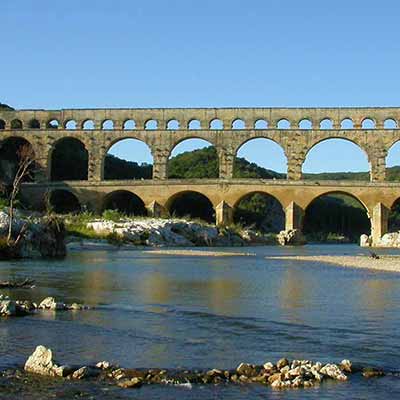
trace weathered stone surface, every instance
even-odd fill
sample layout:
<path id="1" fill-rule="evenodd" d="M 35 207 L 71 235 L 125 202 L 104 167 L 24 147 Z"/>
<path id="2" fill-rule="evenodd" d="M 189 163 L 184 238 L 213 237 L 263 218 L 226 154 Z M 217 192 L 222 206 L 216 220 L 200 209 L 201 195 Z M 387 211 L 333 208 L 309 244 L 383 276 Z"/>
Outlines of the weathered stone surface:
<path id="1" fill-rule="evenodd" d="M 59 376 L 64 377 L 72 372 L 71 368 L 67 366 L 58 366 L 53 359 L 53 355 L 51 350 L 41 345 L 36 348 L 34 352 L 28 359 L 25 364 L 24 369 L 28 372 L 48 376 Z"/>
<path id="2" fill-rule="evenodd" d="M 141 387 L 143 383 L 142 379 L 138 378 L 133 378 L 129 380 L 124 380 L 118 383 L 118 387 L 119 386 L 123 388 L 139 388 Z"/>
<path id="3" fill-rule="evenodd" d="M 400 232 L 393 232 L 391 233 L 387 233 L 382 236 L 376 244 L 374 243 L 377 247 L 400 247 Z"/>
<path id="4" fill-rule="evenodd" d="M 283 246 L 288 245 L 301 245 L 305 243 L 305 239 L 300 230 L 296 229 L 293 229 L 289 230 L 285 230 L 280 232 L 277 237 L 278 243 Z"/>
<path id="5" fill-rule="evenodd" d="M 5 316 L 11 316 L 16 315 L 17 310 L 16 307 L 16 302 L 11 300 L 1 300 L 0 303 L 0 315 Z"/>
<path id="6" fill-rule="evenodd" d="M 97 368 L 90 367 L 88 366 L 84 366 L 73 372 L 71 376 L 72 379 L 76 379 L 78 380 L 95 377 L 99 375 L 101 371 Z"/>
<path id="7" fill-rule="evenodd" d="M 47 258 L 58 257 L 63 257 L 66 255 L 65 236 L 64 225 L 60 222 L 54 222 L 53 220 L 45 218 L 36 218 L 24 217 L 18 210 L 14 210 L 13 229 L 13 240 L 17 237 L 21 231 L 22 227 L 27 227 L 19 243 L 13 250 L 13 257 L 24 258 L 38 258 L 43 257 Z M 9 221 L 8 213 L 4 211 L 0 211 L 0 236 L 3 236 L 7 233 Z"/>
<path id="8" fill-rule="evenodd" d="M 39 304 L 38 308 L 40 309 L 59 310 L 65 309 L 65 305 L 63 303 L 57 302 L 56 301 L 54 297 L 47 297 Z"/>
<path id="9" fill-rule="evenodd" d="M 372 237 L 365 234 L 362 234 L 360 237 L 360 246 L 363 247 L 370 247 L 372 244 Z"/>

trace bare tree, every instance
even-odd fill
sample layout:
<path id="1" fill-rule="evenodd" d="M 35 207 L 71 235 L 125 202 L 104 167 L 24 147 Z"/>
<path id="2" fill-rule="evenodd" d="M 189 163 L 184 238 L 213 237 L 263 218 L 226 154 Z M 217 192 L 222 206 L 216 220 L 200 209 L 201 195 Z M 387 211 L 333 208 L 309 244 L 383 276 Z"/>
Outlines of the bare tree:
<path id="1" fill-rule="evenodd" d="M 9 193 L 9 223 L 7 239 L 8 244 L 10 244 L 12 239 L 12 228 L 14 217 L 14 209 L 15 201 L 20 190 L 21 185 L 23 181 L 27 178 L 31 176 L 32 170 L 36 160 L 34 152 L 31 146 L 27 145 L 22 145 L 17 152 L 18 161 L 17 170 L 15 174 L 11 189 Z M 18 242 L 26 228 L 23 227 L 19 233 L 18 237 L 16 242 Z"/>

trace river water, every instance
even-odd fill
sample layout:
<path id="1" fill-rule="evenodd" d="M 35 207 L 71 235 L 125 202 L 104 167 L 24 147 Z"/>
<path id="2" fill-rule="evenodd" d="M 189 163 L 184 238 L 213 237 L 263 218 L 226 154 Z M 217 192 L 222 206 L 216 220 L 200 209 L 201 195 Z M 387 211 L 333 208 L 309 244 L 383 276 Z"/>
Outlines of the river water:
<path id="1" fill-rule="evenodd" d="M 265 256 L 283 254 L 357 254 L 364 251 L 353 245 L 325 246 L 314 245 L 299 248 L 256 247 L 233 250 L 255 253 L 253 257 L 203 257 L 153 254 L 136 250 L 71 252 L 67 259 L 59 261 L 24 261 L 0 263 L 0 279 L 33 277 L 37 284 L 36 288 L 3 292 L 15 298 L 39 301 L 47 296 L 53 296 L 65 302 L 79 302 L 95 306 L 93 310 L 78 312 L 42 312 L 31 316 L 0 321 L 0 369 L 22 365 L 39 343 L 52 348 L 61 363 L 82 364 L 108 360 L 126 367 L 199 368 L 234 368 L 241 362 L 262 363 L 284 357 L 339 362 L 344 358 L 363 364 L 395 371 L 400 370 L 400 274 L 336 267 L 322 264 L 285 260 L 266 260 Z M 97 399 L 177 399 L 248 399 L 319 399 L 373 399 L 400 396 L 400 378 L 393 376 L 369 380 L 354 376 L 346 383 L 323 383 L 319 388 L 278 392 L 259 385 L 237 386 L 195 386 L 191 389 L 172 387 L 148 386 L 136 391 L 69 382 L 41 382 L 38 387 L 19 394 L 17 399 L 74 398 L 78 389 Z"/>

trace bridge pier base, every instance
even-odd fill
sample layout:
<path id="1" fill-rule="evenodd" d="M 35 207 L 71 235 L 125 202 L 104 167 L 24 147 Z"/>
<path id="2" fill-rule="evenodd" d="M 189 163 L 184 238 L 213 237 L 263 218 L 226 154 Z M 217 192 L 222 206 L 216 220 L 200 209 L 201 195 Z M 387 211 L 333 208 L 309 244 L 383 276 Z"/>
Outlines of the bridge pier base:
<path id="1" fill-rule="evenodd" d="M 372 212 L 371 223 L 371 228 L 372 244 L 373 246 L 377 245 L 379 241 L 384 234 L 388 232 L 388 228 L 389 210 L 385 205 L 380 202 L 375 205 Z"/>
<path id="2" fill-rule="evenodd" d="M 165 207 L 161 205 L 161 204 L 154 200 L 149 204 L 146 207 L 148 214 L 150 217 L 159 218 L 164 217 L 168 215 L 168 212 Z"/>
<path id="3" fill-rule="evenodd" d="M 301 231 L 302 229 L 304 213 L 304 210 L 298 205 L 293 201 L 286 207 L 285 212 L 285 230 L 289 230 L 296 229 Z"/>
<path id="4" fill-rule="evenodd" d="M 225 226 L 229 225 L 233 223 L 233 209 L 229 204 L 224 201 L 222 201 L 215 207 L 216 217 L 216 225 L 219 226 Z"/>

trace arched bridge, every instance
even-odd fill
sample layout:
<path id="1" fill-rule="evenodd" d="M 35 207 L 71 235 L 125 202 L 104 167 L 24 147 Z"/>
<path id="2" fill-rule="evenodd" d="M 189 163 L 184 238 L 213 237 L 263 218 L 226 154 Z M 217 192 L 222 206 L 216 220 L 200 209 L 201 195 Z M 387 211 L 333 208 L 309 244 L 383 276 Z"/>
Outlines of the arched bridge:
<path id="1" fill-rule="evenodd" d="M 34 183 L 24 185 L 23 194 L 37 205 L 43 200 L 44 192 L 55 190 L 68 190 L 89 208 L 99 210 L 110 193 L 122 190 L 132 192 L 142 200 L 151 214 L 158 215 L 167 211 L 173 199 L 181 193 L 189 191 L 199 192 L 208 198 L 215 207 L 217 224 L 226 224 L 231 221 L 233 208 L 243 196 L 255 192 L 267 193 L 275 197 L 281 204 L 286 214 L 286 228 L 301 228 L 303 212 L 314 199 L 324 194 L 336 192 L 346 193 L 360 200 L 369 213 L 374 241 L 387 231 L 388 211 L 400 196 L 400 183 L 386 182 L 386 158 L 389 150 L 400 138 L 400 108 L 173 108 L 167 109 L 74 109 L 52 110 L 0 110 L 0 143 L 6 143 L 8 139 L 17 138 L 28 142 L 34 150 L 41 173 L 36 175 Z M 341 138 L 352 142 L 361 148 L 367 156 L 370 167 L 370 182 L 331 181 L 307 181 L 302 179 L 302 166 L 309 151 L 320 142 L 332 138 Z M 248 141 L 255 138 L 267 138 L 280 145 L 287 159 L 287 180 L 233 179 L 234 160 L 239 148 Z M 167 163 L 174 146 L 189 138 L 205 139 L 216 147 L 219 163 L 219 175 L 217 179 L 207 180 L 176 180 L 168 179 Z M 149 145 L 153 158 L 153 175 L 151 180 L 104 181 L 104 161 L 110 146 L 125 138 L 137 139 Z M 58 143 L 68 138 L 79 141 L 88 153 L 87 180 L 52 182 L 51 177 L 53 155 Z"/>

